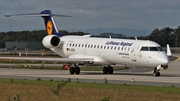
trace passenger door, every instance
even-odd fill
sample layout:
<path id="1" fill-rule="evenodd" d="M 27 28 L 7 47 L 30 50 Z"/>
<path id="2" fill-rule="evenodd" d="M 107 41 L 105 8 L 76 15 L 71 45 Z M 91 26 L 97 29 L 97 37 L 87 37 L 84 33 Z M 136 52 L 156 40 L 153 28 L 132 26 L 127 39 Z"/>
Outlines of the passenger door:
<path id="1" fill-rule="evenodd" d="M 135 62 L 136 62 L 136 46 L 133 46 L 131 49 L 130 53 L 131 57 L 131 60 Z"/>

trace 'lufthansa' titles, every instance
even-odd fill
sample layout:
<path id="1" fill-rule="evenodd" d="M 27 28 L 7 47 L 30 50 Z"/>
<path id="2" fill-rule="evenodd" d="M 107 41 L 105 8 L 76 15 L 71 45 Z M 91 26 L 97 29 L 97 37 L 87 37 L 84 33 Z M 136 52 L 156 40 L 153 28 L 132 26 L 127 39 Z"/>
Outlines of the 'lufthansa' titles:
<path id="1" fill-rule="evenodd" d="M 132 46 L 133 43 L 125 42 L 116 42 L 112 41 L 108 41 L 104 44 L 109 45 L 115 45 L 128 46 Z"/>

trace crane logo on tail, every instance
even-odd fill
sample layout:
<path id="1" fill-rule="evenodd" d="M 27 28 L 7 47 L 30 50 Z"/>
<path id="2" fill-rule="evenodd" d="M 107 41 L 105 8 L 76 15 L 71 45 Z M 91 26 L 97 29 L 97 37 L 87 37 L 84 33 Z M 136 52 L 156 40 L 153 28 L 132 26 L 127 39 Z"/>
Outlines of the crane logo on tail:
<path id="1" fill-rule="evenodd" d="M 50 19 L 47 23 L 47 29 L 46 27 L 48 35 L 51 35 L 53 31 L 53 26 L 51 21 Z"/>

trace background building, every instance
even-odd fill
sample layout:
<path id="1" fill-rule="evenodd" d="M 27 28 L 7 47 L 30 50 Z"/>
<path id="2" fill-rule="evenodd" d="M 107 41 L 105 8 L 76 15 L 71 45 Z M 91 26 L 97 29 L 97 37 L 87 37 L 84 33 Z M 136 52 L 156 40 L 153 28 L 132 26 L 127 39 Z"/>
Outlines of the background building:
<path id="1" fill-rule="evenodd" d="M 25 50 L 26 49 L 31 50 L 35 50 L 44 49 L 45 48 L 42 44 L 42 42 L 5 42 L 5 48 L 8 50 Z"/>

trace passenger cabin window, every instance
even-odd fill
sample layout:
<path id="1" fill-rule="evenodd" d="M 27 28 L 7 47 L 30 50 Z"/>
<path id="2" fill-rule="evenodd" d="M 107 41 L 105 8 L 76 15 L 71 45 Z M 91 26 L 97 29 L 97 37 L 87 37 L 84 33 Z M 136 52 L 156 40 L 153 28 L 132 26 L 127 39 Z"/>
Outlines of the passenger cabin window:
<path id="1" fill-rule="evenodd" d="M 104 46 L 101 46 L 101 50 L 103 47 Z"/>
<path id="2" fill-rule="evenodd" d="M 93 48 L 93 45 L 91 45 L 91 48 Z"/>

